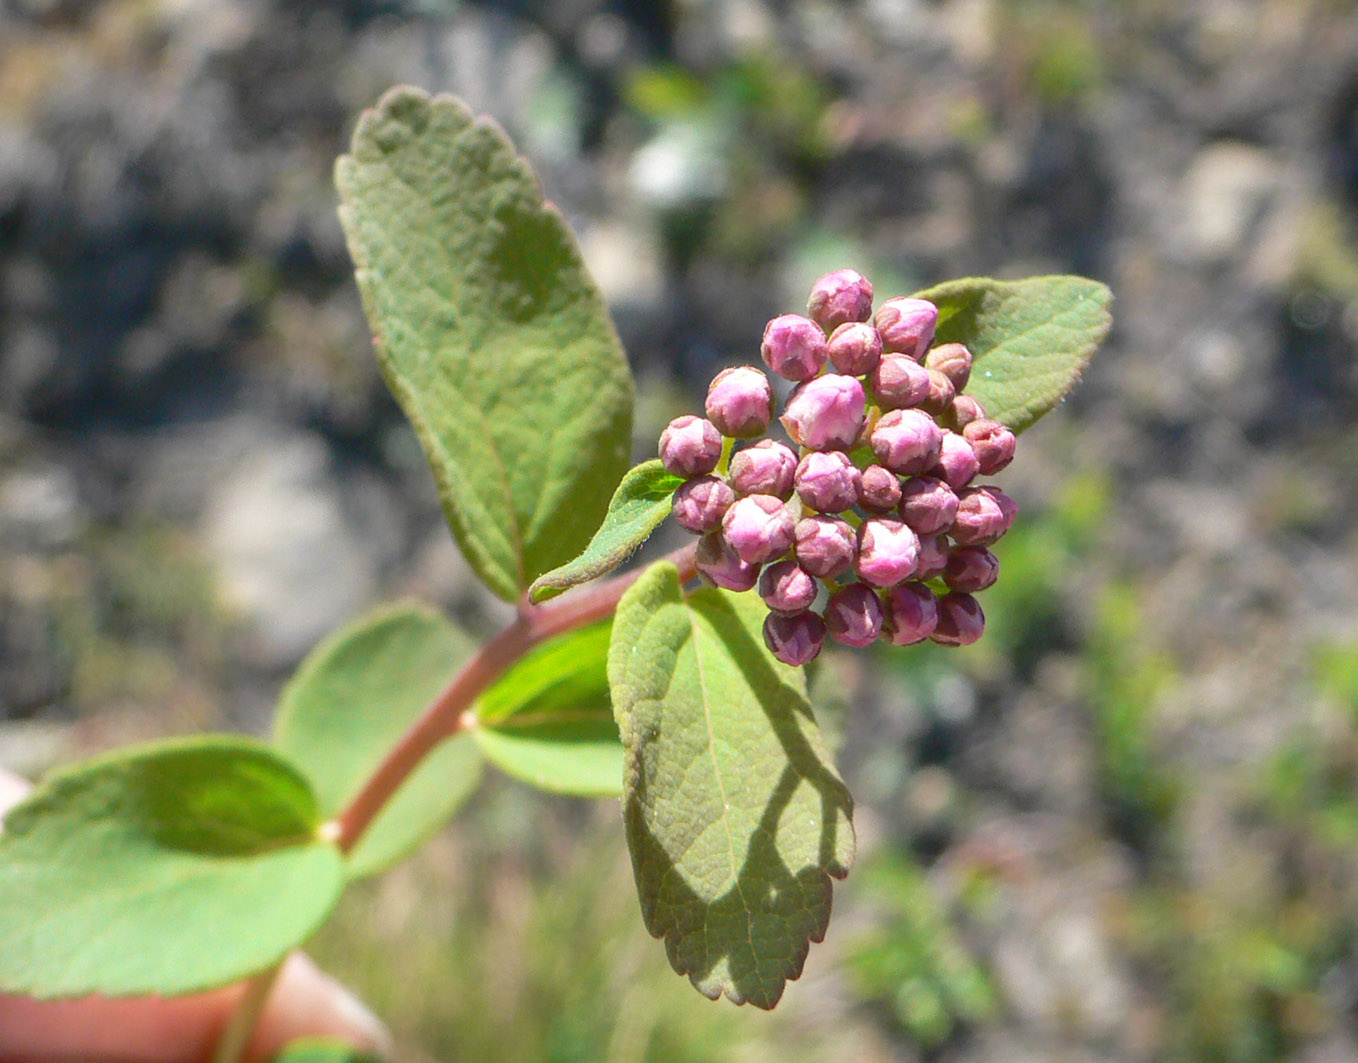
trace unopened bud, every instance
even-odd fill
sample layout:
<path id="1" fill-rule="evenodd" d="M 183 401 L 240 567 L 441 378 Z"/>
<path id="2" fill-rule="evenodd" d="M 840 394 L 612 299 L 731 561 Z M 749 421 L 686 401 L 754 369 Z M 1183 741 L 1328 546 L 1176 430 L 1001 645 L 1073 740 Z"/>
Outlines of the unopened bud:
<path id="1" fill-rule="evenodd" d="M 907 481 L 903 487 L 900 508 L 900 519 L 919 535 L 933 535 L 947 530 L 954 523 L 959 503 L 958 496 L 946 482 L 939 478 L 931 476 L 918 476 Z"/>
<path id="2" fill-rule="evenodd" d="M 840 373 L 852 376 L 861 376 L 871 373 L 876 369 L 882 354 L 881 339 L 875 328 L 868 323 L 855 321 L 839 325 L 829 337 L 827 344 L 829 360 Z"/>
<path id="3" fill-rule="evenodd" d="M 950 534 L 960 546 L 985 546 L 995 542 L 1009 529 L 1017 512 L 1016 503 L 997 488 L 985 486 L 966 489 L 960 493 L 958 509 Z"/>
<path id="4" fill-rule="evenodd" d="M 743 562 L 725 541 L 720 532 L 705 533 L 698 542 L 695 558 L 696 568 L 706 581 L 718 587 L 738 592 L 747 591 L 754 587 L 760 577 L 760 565 Z"/>
<path id="5" fill-rule="evenodd" d="M 814 450 L 847 449 L 854 444 L 864 423 L 866 411 L 863 385 L 854 377 L 837 374 L 827 374 L 803 383 L 789 397 L 781 420 L 789 435 L 799 446 Z"/>
<path id="6" fill-rule="evenodd" d="M 750 438 L 762 435 L 768 427 L 773 414 L 773 393 L 770 383 L 763 372 L 750 365 L 725 369 L 714 378 L 708 390 L 705 409 L 708 418 L 725 437 Z"/>
<path id="7" fill-rule="evenodd" d="M 938 602 L 939 615 L 937 624 L 930 638 L 937 643 L 945 645 L 969 645 L 977 641 L 984 631 L 985 619 L 979 602 L 969 594 L 953 592 L 942 596 Z"/>
<path id="8" fill-rule="evenodd" d="M 827 356 L 826 337 L 820 326 L 810 319 L 794 314 L 786 314 L 774 318 L 767 323 L 760 351 L 764 361 L 773 371 L 789 380 L 804 381 L 815 377 L 824 366 Z"/>
<path id="9" fill-rule="evenodd" d="M 771 612 L 766 618 L 763 627 L 764 638 L 769 650 L 781 661 L 794 667 L 808 663 L 818 655 L 824 642 L 826 631 L 825 624 L 816 613 L 808 611 L 789 616 Z"/>
<path id="10" fill-rule="evenodd" d="M 783 444 L 773 440 L 765 439 L 735 453 L 731 458 L 729 471 L 731 484 L 737 495 L 742 496 L 758 494 L 772 495 L 786 501 L 793 493 L 795 471 L 798 463 L 795 452 Z"/>
<path id="11" fill-rule="evenodd" d="M 980 470 L 979 460 L 971 445 L 965 437 L 954 432 L 946 431 L 943 437 L 939 463 L 932 471 L 932 474 L 941 478 L 954 490 L 961 490 L 973 480 Z"/>
<path id="12" fill-rule="evenodd" d="M 926 354 L 924 361 L 926 367 L 940 371 L 951 381 L 956 392 L 961 392 L 968 382 L 973 362 L 972 353 L 961 343 L 947 343 L 934 348 Z"/>
<path id="13" fill-rule="evenodd" d="M 963 431 L 967 425 L 976 420 L 986 417 L 985 409 L 977 399 L 970 395 L 964 394 L 956 394 L 948 414 L 948 422 L 955 431 Z"/>
<path id="14" fill-rule="evenodd" d="M 925 369 L 929 376 L 929 394 L 920 404 L 921 408 L 934 416 L 945 415 L 950 409 L 956 394 L 956 390 L 951 380 L 940 371 L 935 369 Z"/>
<path id="15" fill-rule="evenodd" d="M 722 444 L 721 434 L 711 422 L 693 415 L 683 415 L 672 420 L 659 437 L 659 456 L 666 470 L 674 475 L 687 479 L 708 474 L 714 470 L 721 456 Z"/>
<path id="16" fill-rule="evenodd" d="M 794 553 L 800 566 L 813 576 L 825 579 L 834 579 L 848 571 L 853 565 L 857 550 L 857 540 L 853 527 L 841 518 L 819 515 L 801 519 L 795 526 L 794 539 Z"/>
<path id="17" fill-rule="evenodd" d="M 918 582 L 907 582 L 894 587 L 888 592 L 883 631 L 883 636 L 894 645 L 910 645 L 924 641 L 933 633 L 939 618 L 938 600 L 928 587 Z"/>
<path id="18" fill-rule="evenodd" d="M 907 355 L 899 353 L 883 354 L 871 378 L 872 389 L 886 409 L 901 409 L 919 406 L 930 397 L 930 379 L 928 370 Z"/>
<path id="19" fill-rule="evenodd" d="M 796 493 L 809 508 L 824 513 L 839 513 L 851 509 L 858 501 L 861 478 L 861 472 L 842 451 L 812 451 L 804 455 L 797 469 L 794 482 Z"/>
<path id="20" fill-rule="evenodd" d="M 792 515 L 780 499 L 769 495 L 752 495 L 735 501 L 726 512 L 722 522 L 722 535 L 741 560 L 750 564 L 760 564 L 784 554 L 792 544 L 795 522 Z"/>
<path id="21" fill-rule="evenodd" d="M 974 593 L 987 589 L 997 581 L 999 574 L 999 561 L 986 547 L 974 546 L 962 546 L 951 551 L 943 575 L 944 582 L 954 591 Z"/>
<path id="22" fill-rule="evenodd" d="M 865 510 L 871 513 L 888 513 L 900 503 L 902 496 L 902 485 L 897 475 L 883 466 L 874 464 L 863 470 L 861 474 L 858 504 Z"/>
<path id="23" fill-rule="evenodd" d="M 819 589 L 817 580 L 792 560 L 782 560 L 766 566 L 759 580 L 759 594 L 771 611 L 784 614 L 794 614 L 810 608 L 817 596 Z"/>
<path id="24" fill-rule="evenodd" d="M 818 279 L 813 286 L 807 305 L 808 315 L 828 332 L 845 323 L 864 322 L 871 315 L 873 288 L 870 282 L 856 271 L 849 269 L 840 269 L 827 274 Z"/>
<path id="25" fill-rule="evenodd" d="M 673 513 L 678 523 L 687 530 L 697 533 L 702 533 L 719 528 L 725 512 L 735 500 L 735 493 L 724 480 L 711 474 L 687 481 L 676 490 L 673 497 Z"/>
<path id="26" fill-rule="evenodd" d="M 895 351 L 902 352 L 919 361 L 932 343 L 938 317 L 937 307 L 926 300 L 908 297 L 899 297 L 888 301 L 877 311 L 874 322 L 882 338 L 884 351 Z"/>
<path id="27" fill-rule="evenodd" d="M 963 433 L 975 452 L 979 463 L 979 470 L 982 475 L 991 475 L 1005 468 L 1013 459 L 1016 448 L 1016 437 L 1011 429 L 999 422 L 983 418 L 974 420 L 963 427 Z"/>
<path id="28" fill-rule="evenodd" d="M 884 414 L 871 434 L 870 444 L 877 461 L 892 471 L 904 475 L 923 473 L 937 463 L 941 450 L 943 432 L 930 416 L 919 410 L 892 410 Z"/>
<path id="29" fill-rule="evenodd" d="M 882 588 L 891 587 L 909 578 L 916 570 L 919 554 L 919 541 L 916 533 L 902 522 L 886 517 L 873 517 L 864 521 L 859 530 L 856 570 L 863 582 Z"/>
<path id="30" fill-rule="evenodd" d="M 842 588 L 829 597 L 824 613 L 824 619 L 829 635 L 840 643 L 857 647 L 867 646 L 876 641 L 881 630 L 883 621 L 883 609 L 878 595 L 869 587 L 861 583 L 855 583 Z"/>
<path id="31" fill-rule="evenodd" d="M 944 573 L 950 553 L 950 548 L 946 536 L 942 534 L 920 535 L 920 554 L 914 578 L 921 581 L 936 578 Z"/>

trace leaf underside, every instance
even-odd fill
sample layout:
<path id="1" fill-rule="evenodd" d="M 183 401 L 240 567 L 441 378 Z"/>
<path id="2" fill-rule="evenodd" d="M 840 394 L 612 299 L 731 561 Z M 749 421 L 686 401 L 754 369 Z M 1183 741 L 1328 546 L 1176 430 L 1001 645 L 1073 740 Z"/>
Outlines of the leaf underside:
<path id="1" fill-rule="evenodd" d="M 569 588 L 609 573 L 620 565 L 641 546 L 653 531 L 671 513 L 673 493 L 684 481 L 665 471 L 659 459 L 652 459 L 630 469 L 614 493 L 603 522 L 581 554 L 569 562 L 539 577 L 530 588 L 530 599 L 536 603 L 546 600 Z"/>
<path id="2" fill-rule="evenodd" d="M 608 674 L 626 755 L 624 817 L 644 919 L 651 933 L 664 939 L 671 964 L 705 995 L 772 1009 L 788 981 L 800 975 L 810 942 L 823 939 L 831 909 L 831 878 L 846 876 L 853 859 L 852 800 L 822 743 L 799 672 L 776 661 L 765 648 L 759 631 L 764 608 L 753 596 L 704 589 L 685 600 L 674 565 L 659 562 L 626 593 L 616 613 Z"/>
<path id="3" fill-rule="evenodd" d="M 940 307 L 935 343 L 966 343 L 975 359 L 966 391 L 982 403 L 988 415 L 1020 433 L 1056 405 L 1071 390 L 1111 327 L 1111 293 L 1105 285 L 1082 277 L 1065 275 L 1036 277 L 1012 282 L 979 277 L 955 280 L 915 293 Z"/>
<path id="4" fill-rule="evenodd" d="M 403 87 L 390 90 L 358 123 L 350 153 L 336 163 L 341 217 L 383 373 L 430 460 L 451 529 L 474 570 L 499 596 L 512 601 L 539 575 L 569 560 L 588 543 L 627 464 L 633 395 L 632 379 L 606 307 L 557 208 L 544 202 L 537 178 L 494 122 L 475 119 L 460 101 Z"/>

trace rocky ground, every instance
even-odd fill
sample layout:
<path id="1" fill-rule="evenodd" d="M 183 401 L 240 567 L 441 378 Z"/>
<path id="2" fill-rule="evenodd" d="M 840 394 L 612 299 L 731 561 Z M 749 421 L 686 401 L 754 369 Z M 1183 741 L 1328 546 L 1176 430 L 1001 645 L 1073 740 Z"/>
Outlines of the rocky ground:
<path id="1" fill-rule="evenodd" d="M 377 375 L 335 213 L 329 170 L 360 110 L 396 81 L 455 92 L 505 124 L 570 219 L 616 315 L 641 385 L 638 454 L 719 365 L 752 360 L 765 319 L 798 306 L 812 277 L 855 264 L 889 294 L 958 275 L 1081 272 L 1109 282 L 1117 295 L 1115 333 L 1071 400 L 1026 437 L 1007 487 L 1031 516 L 1032 533 L 1000 557 L 1012 589 L 990 649 L 851 671 L 845 759 L 867 841 L 919 869 L 958 949 L 994 988 L 970 1011 L 946 964 L 929 975 L 947 1022 L 929 1028 L 890 986 L 854 982 L 830 961 L 786 1002 L 859 1029 L 861 1058 L 955 1060 L 1358 1059 L 1358 894 L 1348 882 L 1358 825 L 1358 357 L 1358 13 L 1344 0 L 1213 0 L 1200 4 L 969 0 L 458 3 L 442 0 L 10 0 L 0 21 L 0 763 L 26 772 L 123 740 L 211 726 L 262 727 L 279 684 L 315 640 L 374 601 L 415 592 L 489 631 L 502 615 L 451 547 L 423 461 Z"/>

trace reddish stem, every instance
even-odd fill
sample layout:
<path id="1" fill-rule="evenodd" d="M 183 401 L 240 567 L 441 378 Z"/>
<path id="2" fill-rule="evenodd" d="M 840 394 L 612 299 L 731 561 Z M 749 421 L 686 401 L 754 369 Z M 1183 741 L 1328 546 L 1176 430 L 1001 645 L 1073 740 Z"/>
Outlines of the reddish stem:
<path id="1" fill-rule="evenodd" d="M 439 744 L 474 722 L 468 712 L 478 696 L 529 650 L 544 640 L 612 615 L 623 593 L 640 577 L 644 569 L 631 572 L 536 608 L 522 601 L 517 619 L 477 651 L 433 703 L 418 717 L 387 754 L 357 794 L 329 826 L 341 850 L 349 853 L 388 801 L 429 753 Z M 681 584 L 696 576 L 695 545 L 691 545 L 664 558 L 679 566 Z"/>

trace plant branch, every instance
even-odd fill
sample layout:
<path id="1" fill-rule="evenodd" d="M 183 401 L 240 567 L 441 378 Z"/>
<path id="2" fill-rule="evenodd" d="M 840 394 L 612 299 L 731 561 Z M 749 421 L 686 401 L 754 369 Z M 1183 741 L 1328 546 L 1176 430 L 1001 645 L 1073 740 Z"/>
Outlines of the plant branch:
<path id="1" fill-rule="evenodd" d="M 519 658 L 542 641 L 612 615 L 623 593 L 641 576 L 643 570 L 637 570 L 570 594 L 539 607 L 522 602 L 515 620 L 476 652 L 447 687 L 399 739 L 352 800 L 327 827 L 343 852 L 350 852 L 384 806 L 433 748 L 475 722 L 469 714 L 474 701 Z M 696 576 L 695 545 L 690 545 L 664 558 L 678 565 L 682 583 Z"/>
<path id="2" fill-rule="evenodd" d="M 271 991 L 282 968 L 282 961 L 246 980 L 244 993 L 239 1004 L 233 1011 L 216 1044 L 213 1054 L 213 1063 L 240 1063 L 264 1009 Z"/>

